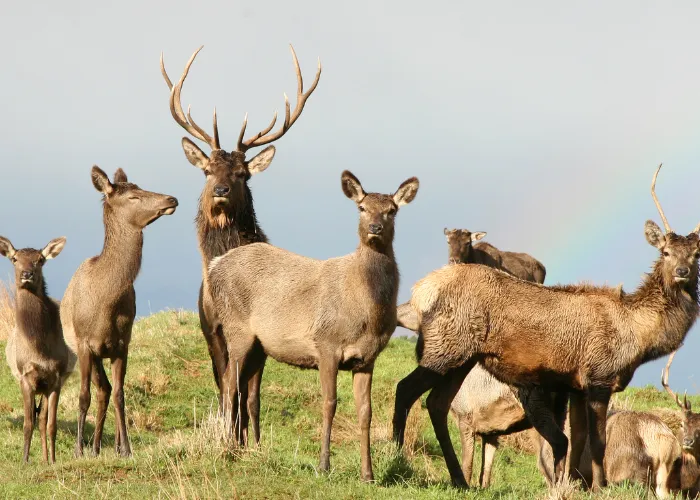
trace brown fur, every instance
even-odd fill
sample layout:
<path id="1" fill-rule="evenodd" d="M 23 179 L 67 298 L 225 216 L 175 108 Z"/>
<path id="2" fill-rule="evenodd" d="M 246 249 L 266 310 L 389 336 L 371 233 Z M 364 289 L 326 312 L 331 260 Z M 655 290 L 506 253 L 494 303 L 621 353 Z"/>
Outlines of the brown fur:
<path id="1" fill-rule="evenodd" d="M 175 210 L 178 201 L 171 196 L 145 191 L 128 181 L 125 173 L 119 168 L 114 176 L 114 183 L 110 182 L 105 173 L 95 166 L 91 173 L 94 187 L 104 195 L 103 204 L 105 235 L 102 253 L 83 262 L 72 277 L 61 304 L 60 315 L 68 345 L 77 353 L 80 365 L 81 383 L 78 428 L 75 453 L 80 457 L 83 452 L 83 433 L 85 420 L 90 403 L 90 378 L 97 388 L 98 407 L 93 448 L 93 454 L 99 454 L 105 416 L 112 388 L 105 372 L 102 360 L 108 357 L 112 362 L 113 399 L 116 419 L 115 450 L 125 456 L 132 454 L 126 428 L 123 387 L 132 327 L 136 312 L 134 282 L 140 270 L 143 240 L 143 229 L 163 215 L 171 215 Z"/>
<path id="2" fill-rule="evenodd" d="M 28 462 L 31 441 L 35 420 L 35 396 L 41 399 L 39 421 L 43 459 L 51 463 L 55 463 L 55 449 L 57 408 L 62 386 L 73 371 L 77 359 L 66 345 L 59 317 L 59 305 L 47 295 L 43 272 L 44 262 L 59 255 L 65 244 L 65 238 L 54 239 L 42 250 L 27 248 L 16 250 L 6 238 L 0 237 L 0 254 L 9 258 L 14 265 L 16 289 L 15 308 L 16 327 L 9 336 L 6 348 L 6 359 L 13 375 L 19 381 L 24 401 L 24 448 L 23 461 Z M 49 442 L 47 447 L 47 430 Z"/>
<path id="3" fill-rule="evenodd" d="M 428 404 L 453 482 L 464 485 L 464 478 L 447 433 L 446 417 L 449 404 L 466 374 L 478 361 L 501 382 L 519 385 L 521 399 L 532 423 L 554 448 L 555 468 L 558 476 L 563 473 L 563 463 L 568 441 L 558 425 L 564 414 L 551 409 L 549 398 L 540 391 L 580 391 L 585 394 L 594 466 L 593 488 L 604 485 L 605 418 L 611 393 L 625 388 L 639 365 L 673 351 L 681 344 L 698 315 L 698 259 L 700 248 L 697 230 L 684 237 L 671 232 L 664 235 L 655 223 L 647 221 L 645 231 L 648 242 L 660 250 L 660 257 L 638 290 L 631 294 L 612 292 L 609 288 L 546 287 L 516 279 L 500 271 L 477 265 L 448 266 L 430 274 L 414 285 L 411 303 L 420 323 L 417 351 L 420 366 L 425 372 L 422 383 L 397 391 L 395 427 L 402 428 L 405 412 L 422 393 L 433 388 Z M 572 463 L 577 463 L 585 436 L 577 430 L 573 443 Z"/>
<path id="4" fill-rule="evenodd" d="M 235 249 L 212 261 L 209 277 L 214 301 L 227 340 L 229 363 L 224 380 L 224 408 L 231 419 L 246 410 L 238 406 L 237 391 L 245 392 L 246 383 L 266 355 L 291 365 L 319 370 L 324 401 L 323 434 L 320 468 L 327 471 L 330 466 L 329 452 L 331 427 L 336 405 L 336 382 L 338 370 L 352 370 L 355 397 L 361 429 L 362 477 L 367 480 L 373 479 L 368 439 L 371 416 L 370 390 L 374 362 L 387 343 L 396 326 L 396 304 L 399 276 L 393 250 L 394 218 L 399 207 L 413 200 L 419 186 L 415 177 L 405 181 L 393 196 L 365 192 L 355 176 L 346 170 L 342 176 L 342 188 L 347 197 L 355 201 L 360 211 L 359 235 L 361 243 L 355 252 L 347 256 L 320 261 L 296 255 L 266 244 L 253 244 Z"/>

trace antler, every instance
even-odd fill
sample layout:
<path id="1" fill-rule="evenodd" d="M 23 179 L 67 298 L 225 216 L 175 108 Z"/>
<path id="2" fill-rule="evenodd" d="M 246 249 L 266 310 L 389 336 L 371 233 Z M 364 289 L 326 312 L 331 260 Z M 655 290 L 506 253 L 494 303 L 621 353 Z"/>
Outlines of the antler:
<path id="1" fill-rule="evenodd" d="M 662 373 L 662 378 L 661 383 L 664 388 L 671 396 L 676 402 L 679 407 L 685 411 L 690 411 L 690 406 L 687 400 L 687 393 L 684 394 L 684 399 L 682 404 L 677 394 L 669 387 L 668 382 L 670 367 L 673 361 L 675 355 L 677 351 L 672 352 Z"/>
<path id="2" fill-rule="evenodd" d="M 190 68 L 196 57 L 203 47 L 202 44 L 193 54 L 187 63 L 180 79 L 174 87 L 165 70 L 162 51 L 160 60 L 161 72 L 170 90 L 170 107 L 171 113 L 176 122 L 194 137 L 208 144 L 212 150 L 220 149 L 216 110 L 214 110 L 213 119 L 213 125 L 214 137 L 209 136 L 202 128 L 195 123 L 190 114 L 190 108 L 188 105 L 187 115 L 184 114 L 180 100 L 181 96 L 182 87 L 187 76 Z"/>
<path id="3" fill-rule="evenodd" d="M 660 170 L 663 164 L 660 164 L 655 173 L 652 182 L 651 189 L 651 193 L 654 201 L 659 212 L 664 225 L 665 229 L 667 233 L 673 232 L 665 216 L 661 206 L 655 193 L 655 186 L 657 177 Z"/>
<path id="4" fill-rule="evenodd" d="M 277 118 L 277 112 L 274 113 L 273 118 L 269 125 L 263 130 L 246 140 L 243 140 L 247 125 L 247 113 L 244 119 L 237 143 L 237 150 L 243 152 L 253 147 L 265 145 L 270 143 L 280 138 L 288 131 L 298 118 L 303 110 L 306 101 L 316 88 L 320 78 L 322 67 L 319 59 L 318 64 L 318 68 L 315 79 L 310 88 L 305 94 L 303 90 L 303 80 L 298 60 L 296 54 L 292 45 L 290 44 L 291 51 L 295 68 L 298 83 L 297 98 L 297 103 L 294 111 L 290 113 L 290 105 L 286 93 L 284 94 L 285 100 L 285 120 L 283 125 L 274 133 L 267 135 L 275 125 Z"/>

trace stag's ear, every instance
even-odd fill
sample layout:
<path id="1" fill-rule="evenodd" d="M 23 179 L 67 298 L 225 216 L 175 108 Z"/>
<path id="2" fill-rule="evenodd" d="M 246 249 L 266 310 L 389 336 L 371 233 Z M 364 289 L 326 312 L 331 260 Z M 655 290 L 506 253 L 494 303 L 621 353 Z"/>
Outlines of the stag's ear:
<path id="1" fill-rule="evenodd" d="M 666 239 L 664 234 L 658 225 L 654 222 L 648 219 L 645 224 L 645 235 L 647 240 L 649 244 L 661 250 L 666 244 Z"/>
<path id="2" fill-rule="evenodd" d="M 188 160 L 192 165 L 197 167 L 203 170 L 208 166 L 209 160 L 208 156 L 195 144 L 185 136 L 182 140 L 182 146 L 186 156 Z"/>
<path id="3" fill-rule="evenodd" d="M 359 180 L 350 171 L 346 170 L 341 174 L 341 186 L 343 191 L 346 196 L 357 203 L 360 203 L 366 195 Z"/>
<path id="4" fill-rule="evenodd" d="M 106 195 L 112 194 L 114 188 L 108 177 L 106 173 L 97 166 L 96 165 L 92 167 L 91 174 L 92 181 L 95 188 L 100 192 Z"/>
<path id="5" fill-rule="evenodd" d="M 63 248 L 66 242 L 66 237 L 60 237 L 50 241 L 46 246 L 41 252 L 45 259 L 49 260 L 54 258 L 59 255 Z"/>
<path id="6" fill-rule="evenodd" d="M 248 169 L 251 175 L 254 175 L 262 172 L 268 168 L 270 164 L 274 157 L 276 150 L 274 146 L 269 146 L 263 150 L 254 157 L 248 162 Z"/>
<path id="7" fill-rule="evenodd" d="M 397 206 L 401 206 L 410 203 L 415 197 L 417 193 L 419 185 L 419 180 L 415 177 L 411 177 L 402 183 L 399 187 L 396 192 L 393 196 L 393 199 Z"/>
<path id="8" fill-rule="evenodd" d="M 11 242 L 7 238 L 0 236 L 0 254 L 10 259 L 15 255 L 16 251 Z"/>
<path id="9" fill-rule="evenodd" d="M 471 233 L 471 241 L 474 242 L 478 241 L 485 237 L 487 233 L 485 232 L 473 232 L 475 233 Z"/>
<path id="10" fill-rule="evenodd" d="M 114 183 L 124 183 L 128 182 L 127 176 L 123 169 L 119 168 L 118 168 L 115 173 L 113 179 L 114 179 Z"/>
<path id="11" fill-rule="evenodd" d="M 446 235 L 447 236 L 451 231 L 446 228 L 445 227 L 443 231 L 444 235 Z"/>

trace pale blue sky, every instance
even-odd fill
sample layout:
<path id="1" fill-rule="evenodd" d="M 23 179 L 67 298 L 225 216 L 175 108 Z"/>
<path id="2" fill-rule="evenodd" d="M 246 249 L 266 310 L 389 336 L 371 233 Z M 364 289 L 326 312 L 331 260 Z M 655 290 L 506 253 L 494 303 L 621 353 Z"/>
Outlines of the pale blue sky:
<path id="1" fill-rule="evenodd" d="M 400 300 L 406 300 L 415 281 L 447 260 L 443 226 L 488 231 L 487 241 L 505 249 L 530 252 L 548 267 L 547 283 L 585 281 L 635 287 L 658 253 L 644 241 L 643 224 L 648 217 L 660 222 L 648 191 L 654 168 L 663 160 L 657 191 L 673 227 L 686 234 L 700 221 L 700 202 L 696 195 L 700 172 L 700 71 L 695 57 L 700 51 L 699 4 L 646 2 L 381 2 L 140 2 L 127 0 L 109 6 L 93 2 L 5 2 L 0 40 L 4 48 L 0 164 L 0 232 L 18 246 L 40 246 L 61 234 L 69 238 L 63 254 L 45 267 L 51 293 L 59 298 L 79 262 L 99 252 L 103 239 L 100 200 L 88 177 L 94 163 L 111 174 L 121 166 L 139 186 L 176 196 L 181 203 L 176 213 L 146 228 L 143 269 L 136 286 L 139 316 L 167 307 L 195 309 L 201 268 L 192 221 L 204 176 L 185 159 L 179 143 L 184 131 L 172 120 L 158 62 L 161 49 L 172 77 L 176 77 L 195 48 L 204 44 L 182 94 L 198 121 L 209 124 L 213 106 L 217 106 L 223 148 L 233 148 L 244 113 L 249 112 L 251 129 L 266 126 L 274 109 L 283 110 L 283 91 L 294 96 L 296 85 L 287 43 L 293 42 L 308 82 L 320 55 L 324 70 L 319 86 L 294 128 L 277 143 L 278 152 L 270 168 L 251 181 L 260 222 L 274 244 L 313 257 L 326 258 L 351 252 L 357 244 L 355 207 L 341 194 L 339 178 L 343 168 L 353 170 L 367 190 L 391 192 L 407 177 L 417 175 L 422 183 L 417 199 L 399 214 L 395 246 L 402 277 Z M 699 329 L 695 328 L 676 358 L 671 382 L 676 389 L 697 392 Z M 638 369 L 632 384 L 658 383 L 663 360 Z M 0 260 L 0 277 L 11 274 L 10 263 Z"/>

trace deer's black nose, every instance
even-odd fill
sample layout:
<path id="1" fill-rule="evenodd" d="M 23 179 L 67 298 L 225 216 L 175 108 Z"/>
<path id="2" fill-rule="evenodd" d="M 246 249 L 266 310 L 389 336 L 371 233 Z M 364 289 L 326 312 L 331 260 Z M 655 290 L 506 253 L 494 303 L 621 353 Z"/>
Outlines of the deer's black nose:
<path id="1" fill-rule="evenodd" d="M 230 189 L 228 186 L 224 185 L 218 185 L 214 187 L 214 195 L 218 197 L 222 197 L 227 195 L 229 193 Z"/>
<path id="2" fill-rule="evenodd" d="M 370 224 L 369 226 L 369 230 L 371 234 L 380 235 L 384 227 L 380 224 Z"/>
<path id="3" fill-rule="evenodd" d="M 174 197 L 168 197 L 166 201 L 174 207 L 177 207 L 178 205 L 178 200 Z"/>
<path id="4" fill-rule="evenodd" d="M 676 269 L 676 275 L 679 277 L 684 278 L 688 276 L 689 274 L 689 268 L 687 267 L 679 267 L 677 268 Z"/>
<path id="5" fill-rule="evenodd" d="M 688 447 L 692 447 L 692 446 L 694 443 L 694 438 L 692 437 L 685 437 L 683 440 L 683 446 Z"/>
<path id="6" fill-rule="evenodd" d="M 32 271 L 22 271 L 21 274 L 21 279 L 24 280 L 32 280 L 34 276 L 34 272 Z"/>

